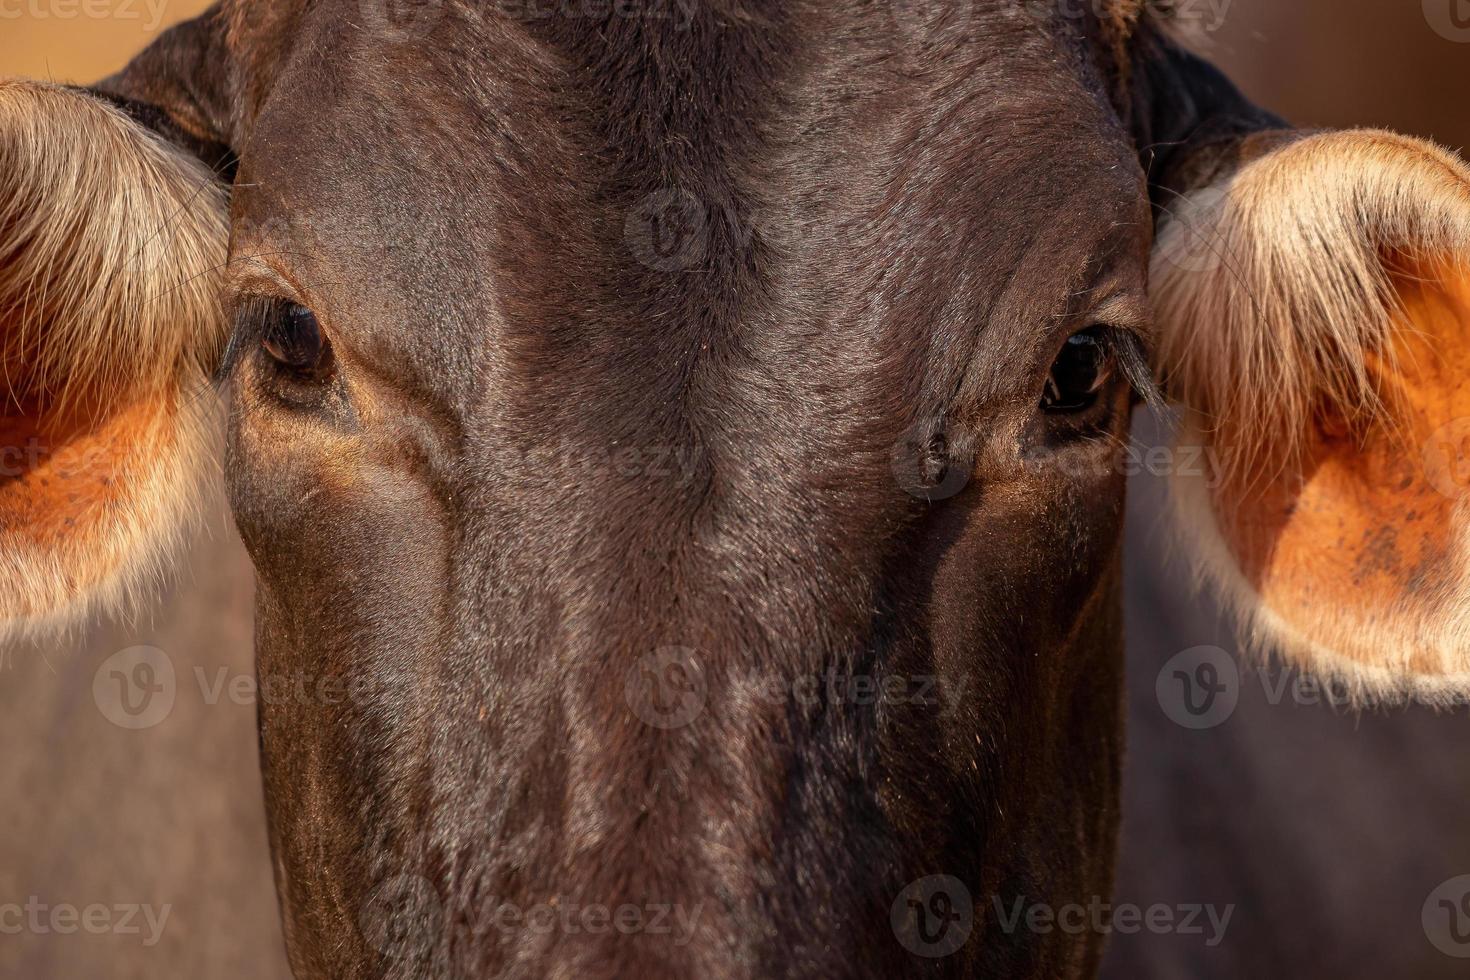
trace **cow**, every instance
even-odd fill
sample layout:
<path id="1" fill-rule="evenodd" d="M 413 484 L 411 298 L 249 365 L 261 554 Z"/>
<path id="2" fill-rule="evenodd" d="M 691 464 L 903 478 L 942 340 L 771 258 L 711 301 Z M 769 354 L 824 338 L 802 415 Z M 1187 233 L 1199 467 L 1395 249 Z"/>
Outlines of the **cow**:
<path id="1" fill-rule="evenodd" d="M 306 696 L 260 698 L 259 725 L 270 840 L 288 954 L 296 976 L 677 977 L 1094 976 L 1107 930 L 1018 927 L 1032 912 L 1095 907 L 1112 891 L 1123 739 L 1121 445 L 1136 404 L 1178 403 L 1178 465 L 1169 493 L 1175 540 L 1263 649 L 1329 678 L 1353 700 L 1455 704 L 1470 687 L 1461 547 L 1465 415 L 1458 333 L 1469 317 L 1470 167 L 1433 144 L 1380 131 L 1302 132 L 1254 105 L 1172 35 L 1165 12 L 1131 0 L 1081 4 L 983 0 L 930 10 L 858 2 L 566 8 L 240 0 L 170 31 L 118 74 L 84 90 L 18 80 L 0 84 L 0 443 L 11 450 L 0 492 L 0 621 L 9 637 L 38 637 L 147 596 L 176 553 L 214 452 L 216 391 L 224 393 L 223 486 L 255 572 L 259 682 Z"/>

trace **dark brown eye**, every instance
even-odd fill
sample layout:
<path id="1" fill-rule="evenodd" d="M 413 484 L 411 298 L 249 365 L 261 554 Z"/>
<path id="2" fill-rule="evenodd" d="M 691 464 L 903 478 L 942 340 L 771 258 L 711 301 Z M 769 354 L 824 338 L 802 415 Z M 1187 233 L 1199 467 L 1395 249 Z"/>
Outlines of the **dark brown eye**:
<path id="1" fill-rule="evenodd" d="M 1052 366 L 1043 394 L 1041 405 L 1043 410 L 1050 413 L 1071 414 L 1085 411 L 1096 404 L 1111 375 L 1111 366 L 1105 341 L 1100 328 L 1094 328 L 1070 336 Z"/>
<path id="2" fill-rule="evenodd" d="M 328 346 L 315 314 L 306 308 L 294 303 L 279 303 L 271 310 L 262 343 L 266 352 L 281 366 L 301 375 L 317 375 L 325 369 L 328 358 Z"/>

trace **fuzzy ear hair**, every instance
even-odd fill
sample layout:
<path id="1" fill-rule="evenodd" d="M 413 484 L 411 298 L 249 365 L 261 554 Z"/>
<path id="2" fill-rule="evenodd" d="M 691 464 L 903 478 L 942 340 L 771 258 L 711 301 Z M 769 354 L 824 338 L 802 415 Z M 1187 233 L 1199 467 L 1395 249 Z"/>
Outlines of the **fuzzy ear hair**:
<path id="1" fill-rule="evenodd" d="M 187 521 L 210 428 L 207 364 L 222 343 L 221 281 L 228 240 L 226 190 L 199 160 L 91 93 L 28 81 L 0 80 L 0 638 L 73 620 L 95 606 L 116 606 L 159 567 Z"/>
<path id="2" fill-rule="evenodd" d="M 1316 672 L 1331 675 L 1363 697 L 1412 697 L 1444 703 L 1470 693 L 1470 168 L 1456 156 L 1426 142 L 1378 131 L 1252 136 L 1254 157 L 1169 206 L 1156 243 L 1151 284 L 1159 324 L 1158 367 L 1171 394 L 1186 405 L 1184 440 L 1213 446 L 1224 468 L 1214 481 L 1175 479 L 1178 524 L 1206 575 L 1218 583 L 1259 643 Z"/>

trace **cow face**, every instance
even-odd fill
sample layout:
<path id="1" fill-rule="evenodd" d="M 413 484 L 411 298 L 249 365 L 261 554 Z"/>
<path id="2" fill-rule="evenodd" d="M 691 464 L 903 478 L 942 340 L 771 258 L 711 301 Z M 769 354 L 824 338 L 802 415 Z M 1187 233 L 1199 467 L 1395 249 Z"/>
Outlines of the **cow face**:
<path id="1" fill-rule="evenodd" d="M 928 20 L 875 7 L 729 5 L 579 18 L 445 4 L 387 16 L 370 4 L 227 6 L 173 32 L 95 92 L 5 82 L 0 96 L 0 361 L 11 384 L 0 433 L 35 450 L 0 487 L 0 614 L 13 632 L 36 630 L 135 592 L 178 533 L 208 441 L 207 388 L 228 393 L 225 484 L 257 571 L 262 741 L 274 847 L 293 963 L 300 976 L 900 976 L 1087 976 L 1097 966 L 1099 934 L 1006 929 L 996 910 L 1103 899 L 1110 884 L 1120 746 L 1119 540 L 1129 409 L 1160 381 L 1185 410 L 1181 440 L 1221 463 L 1210 481 L 1177 481 L 1181 536 L 1272 647 L 1375 693 L 1446 696 L 1467 688 L 1458 468 L 1462 393 L 1453 362 L 1470 301 L 1461 267 L 1470 228 L 1470 171 L 1436 147 L 1379 133 L 1297 134 L 1253 107 L 1122 0 L 1078 18 L 1075 5 L 975 3 Z"/>

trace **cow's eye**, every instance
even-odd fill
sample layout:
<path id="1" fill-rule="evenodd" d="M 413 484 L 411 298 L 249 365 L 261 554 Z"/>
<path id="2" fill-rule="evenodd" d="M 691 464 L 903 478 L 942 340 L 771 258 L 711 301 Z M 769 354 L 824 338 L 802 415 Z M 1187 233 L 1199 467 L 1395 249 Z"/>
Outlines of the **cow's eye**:
<path id="1" fill-rule="evenodd" d="M 1112 370 L 1107 345 L 1102 328 L 1093 328 L 1070 336 L 1052 365 L 1044 390 L 1041 403 L 1043 410 L 1051 413 L 1068 414 L 1083 412 L 1097 403 L 1111 376 Z"/>
<path id="2" fill-rule="evenodd" d="M 278 303 L 271 311 L 262 340 L 263 349 L 282 367 L 303 376 L 314 376 L 324 371 L 329 357 L 329 347 L 314 312 L 295 303 Z"/>

